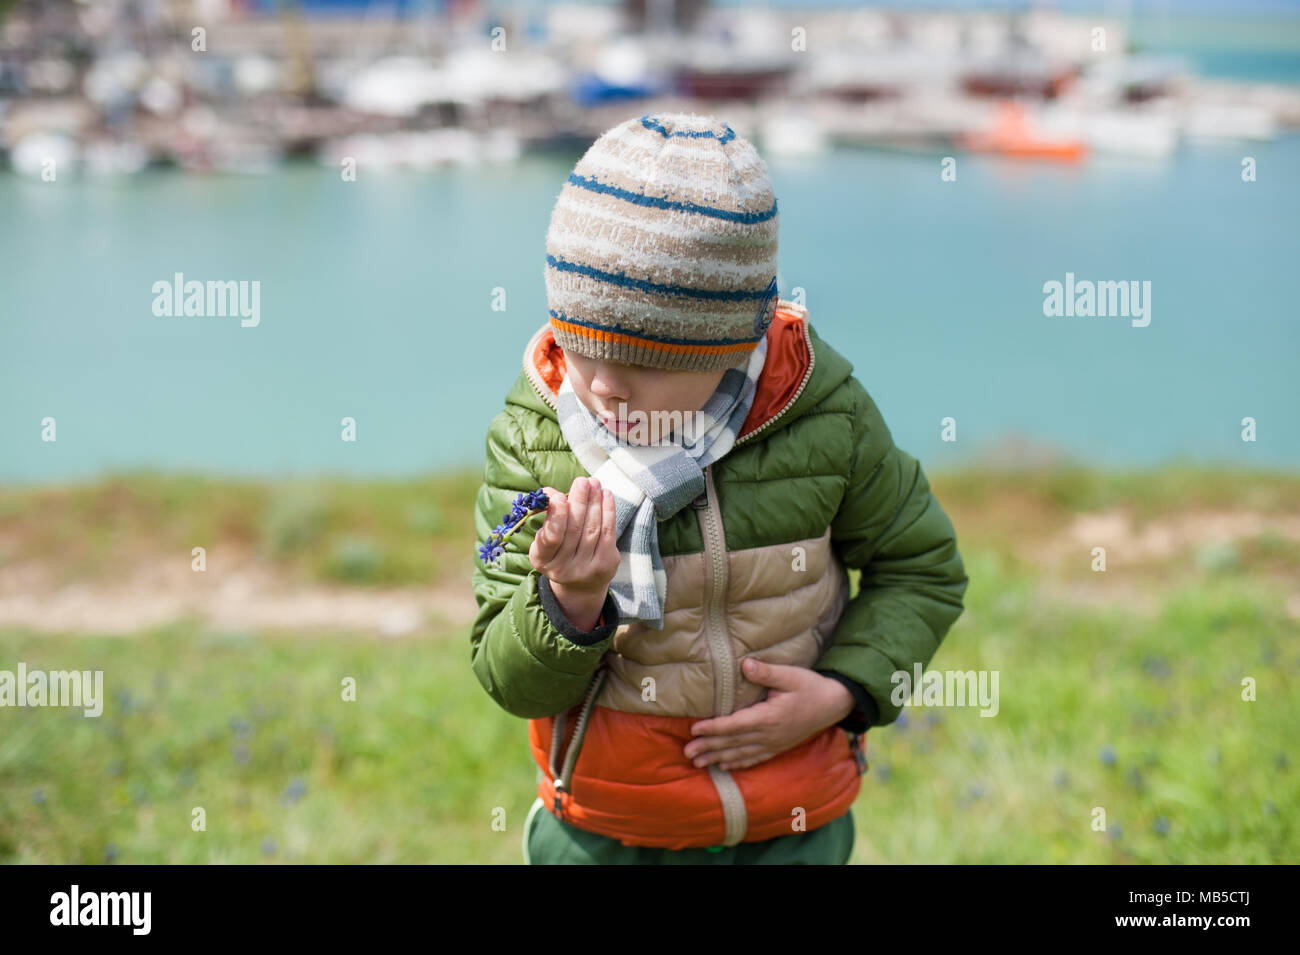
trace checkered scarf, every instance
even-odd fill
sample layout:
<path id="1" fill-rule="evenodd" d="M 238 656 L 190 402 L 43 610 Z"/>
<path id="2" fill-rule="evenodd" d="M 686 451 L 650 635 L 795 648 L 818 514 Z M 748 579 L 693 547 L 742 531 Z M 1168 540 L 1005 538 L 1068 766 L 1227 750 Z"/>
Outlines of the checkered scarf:
<path id="1" fill-rule="evenodd" d="M 557 417 L 564 437 L 587 472 L 615 495 L 617 544 L 622 558 L 610 588 L 623 621 L 639 619 L 652 629 L 661 630 L 667 582 L 658 546 L 657 522 L 668 519 L 705 491 L 704 467 L 722 458 L 731 449 L 752 405 L 767 352 L 767 339 L 763 336 L 745 364 L 726 369 L 717 389 L 697 415 L 683 415 L 683 427 L 649 445 L 632 445 L 602 425 L 597 415 L 579 400 L 567 375 L 562 381 L 557 398 Z"/>

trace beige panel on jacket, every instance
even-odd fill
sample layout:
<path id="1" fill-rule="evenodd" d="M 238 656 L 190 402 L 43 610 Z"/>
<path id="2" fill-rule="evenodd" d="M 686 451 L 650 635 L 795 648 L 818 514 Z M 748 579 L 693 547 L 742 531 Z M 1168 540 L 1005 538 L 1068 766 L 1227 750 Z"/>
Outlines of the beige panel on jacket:
<path id="1" fill-rule="evenodd" d="M 739 670 L 745 656 L 772 663 L 812 667 L 827 649 L 848 600 L 848 575 L 831 548 L 829 527 L 820 537 L 729 552 L 725 621 L 732 650 L 737 710 L 764 699 L 767 688 L 747 681 Z M 704 601 L 705 566 L 703 553 L 664 557 L 667 586 L 663 630 L 656 631 L 635 620 L 616 629 L 611 652 L 605 657 L 611 672 L 596 703 L 622 711 L 665 716 L 714 717 L 715 681 L 705 624 Z M 644 699 L 645 678 L 653 678 L 653 700 Z"/>

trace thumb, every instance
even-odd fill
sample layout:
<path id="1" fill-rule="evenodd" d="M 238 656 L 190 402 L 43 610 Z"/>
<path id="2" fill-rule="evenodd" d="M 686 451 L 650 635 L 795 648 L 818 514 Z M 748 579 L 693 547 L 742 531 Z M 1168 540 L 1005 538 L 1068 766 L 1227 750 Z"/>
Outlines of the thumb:
<path id="1" fill-rule="evenodd" d="M 802 668 L 786 665 L 768 663 L 747 657 L 743 662 L 743 671 L 746 678 L 755 683 L 772 688 L 787 691 L 796 690 Z"/>

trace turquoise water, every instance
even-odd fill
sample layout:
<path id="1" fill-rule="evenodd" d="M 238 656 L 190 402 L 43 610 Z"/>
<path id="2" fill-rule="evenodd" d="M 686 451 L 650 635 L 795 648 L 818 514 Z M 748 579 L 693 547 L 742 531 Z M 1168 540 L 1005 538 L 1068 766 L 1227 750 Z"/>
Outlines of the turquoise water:
<path id="1" fill-rule="evenodd" d="M 365 174 L 349 183 L 327 168 L 291 167 L 263 177 L 197 177 L 162 172 L 123 182 L 0 180 L 0 481 L 56 481 L 138 466 L 260 476 L 319 473 L 394 476 L 482 461 L 484 430 L 518 371 L 524 341 L 546 319 L 542 264 L 550 208 L 576 157 L 530 158 L 518 166 L 431 174 Z M 781 213 L 781 295 L 801 286 L 818 332 L 851 360 L 900 444 L 935 469 L 968 459 L 1013 434 L 1097 464 L 1143 466 L 1177 459 L 1300 467 L 1296 282 L 1300 198 L 1300 138 L 1270 144 L 1184 149 L 1165 165 L 1095 159 L 1075 168 L 960 157 L 957 182 L 940 182 L 939 157 L 843 150 L 807 163 L 769 160 Z M 1044 317 L 1042 286 L 1069 273 L 1080 279 L 1151 281 L 1151 324 L 1137 329 L 1126 319 Z M 190 279 L 261 282 L 261 321 L 250 329 L 232 317 L 155 317 L 153 284 L 178 272 Z M 1241 182 L 1241 155 L 1257 158 L 1258 182 Z M 1257 418 L 1258 442 L 1239 440 L 1244 416 Z M 357 419 L 357 442 L 339 440 L 344 416 Z M 957 442 L 940 441 L 941 419 L 956 418 Z M 57 421 L 57 442 L 40 441 L 45 416 Z M 492 310 L 496 288 L 505 290 L 505 311 Z"/>

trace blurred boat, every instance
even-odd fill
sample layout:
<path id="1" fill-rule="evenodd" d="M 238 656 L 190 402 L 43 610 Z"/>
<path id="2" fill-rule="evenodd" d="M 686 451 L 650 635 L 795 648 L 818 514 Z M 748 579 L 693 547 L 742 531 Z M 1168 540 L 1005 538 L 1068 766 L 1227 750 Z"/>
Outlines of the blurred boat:
<path id="1" fill-rule="evenodd" d="M 1055 99 L 1069 88 L 1078 74 L 1078 68 L 1070 62 L 1046 56 L 1034 49 L 1022 49 L 985 60 L 970 67 L 963 72 L 961 85 L 969 95 L 990 97 L 1031 96 L 1047 100 Z"/>
<path id="2" fill-rule="evenodd" d="M 399 117 L 412 117 L 426 105 L 453 98 L 443 70 L 431 66 L 419 59 L 411 57 L 389 57 L 369 65 L 347 83 L 343 95 L 343 102 L 347 107 L 373 115 Z"/>
<path id="3" fill-rule="evenodd" d="M 572 97 L 578 105 L 586 107 L 651 97 L 667 90 L 671 84 L 669 79 L 653 67 L 651 51 L 643 41 L 635 37 L 622 37 L 612 41 L 600 50 L 591 69 L 576 73 L 572 85 Z"/>
<path id="4" fill-rule="evenodd" d="M 1171 155 L 1176 149 L 1179 139 L 1179 126 L 1175 116 L 1164 110 L 1149 108 L 1115 108 L 1109 109 L 1081 108 L 1077 107 L 1044 108 L 1036 117 L 1039 134 L 1063 138 L 1081 138 L 1091 152 L 1126 157 L 1160 159 Z"/>
<path id="5" fill-rule="evenodd" d="M 76 141 L 70 135 L 50 132 L 33 132 L 18 140 L 11 149 L 10 162 L 13 169 L 20 174 L 39 178 L 52 172 L 57 182 L 57 177 L 75 165 L 80 157 Z"/>
<path id="6" fill-rule="evenodd" d="M 709 100 L 753 99 L 786 91 L 793 67 L 752 64 L 736 61 L 729 63 L 716 62 L 710 65 L 684 66 L 679 69 L 675 78 L 678 92 L 684 95 Z"/>
<path id="7" fill-rule="evenodd" d="M 1095 101 L 1142 103 L 1177 95 L 1185 86 L 1192 72 L 1192 65 L 1185 57 L 1148 54 L 1136 54 L 1099 60 L 1085 66 L 1075 87 Z"/>
<path id="8" fill-rule="evenodd" d="M 1190 138 L 1201 140 L 1251 140 L 1266 141 L 1276 139 L 1278 134 L 1278 126 L 1274 113 L 1268 109 L 1246 105 L 1215 105 L 1194 106 L 1187 111 L 1184 123 L 1184 132 Z"/>
<path id="9" fill-rule="evenodd" d="M 1172 154 L 1178 145 L 1178 126 L 1170 117 L 1158 115 L 1137 115 L 1111 111 L 1092 116 L 1085 122 L 1084 135 L 1089 147 L 1097 152 L 1136 157 L 1163 158 Z"/>
<path id="10" fill-rule="evenodd" d="M 825 152 L 829 146 L 829 140 L 825 130 L 812 116 L 802 113 L 787 112 L 769 115 L 759 120 L 758 135 L 763 150 L 767 155 L 787 157 L 806 157 L 819 155 Z"/>
<path id="11" fill-rule="evenodd" d="M 469 130 L 454 128 L 440 130 L 395 132 L 387 134 L 362 134 L 332 139 L 322 144 L 317 154 L 319 162 L 336 167 L 345 159 L 355 160 L 360 174 L 369 169 L 409 169 L 422 171 L 445 167 L 479 167 L 485 162 L 509 162 L 519 157 L 522 148 L 518 137 L 506 130 L 494 130 L 481 136 Z"/>
<path id="12" fill-rule="evenodd" d="M 792 56 L 778 56 L 766 49 L 757 49 L 712 39 L 684 38 L 671 52 L 669 68 L 677 93 L 705 100 L 754 100 L 788 93 L 798 64 Z"/>
<path id="13" fill-rule="evenodd" d="M 1076 162 L 1086 156 L 1087 146 L 1082 139 L 1075 137 L 1055 137 L 1029 126 L 1023 105 L 1012 102 L 1003 105 L 992 128 L 986 131 L 971 132 L 958 136 L 956 142 L 959 147 L 970 151 L 992 153 L 1011 157 Z"/>
<path id="14" fill-rule="evenodd" d="M 809 64 L 806 79 L 808 90 L 818 97 L 849 103 L 868 103 L 881 100 L 901 98 L 916 90 L 948 87 L 956 81 L 958 70 L 953 58 L 922 51 L 866 51 L 849 49 L 821 54 Z"/>
<path id="15" fill-rule="evenodd" d="M 147 151 L 138 143 L 129 141 L 93 140 L 84 147 L 83 158 L 85 171 L 90 175 L 103 176 L 131 175 L 143 171 L 149 163 L 150 158 Z"/>

